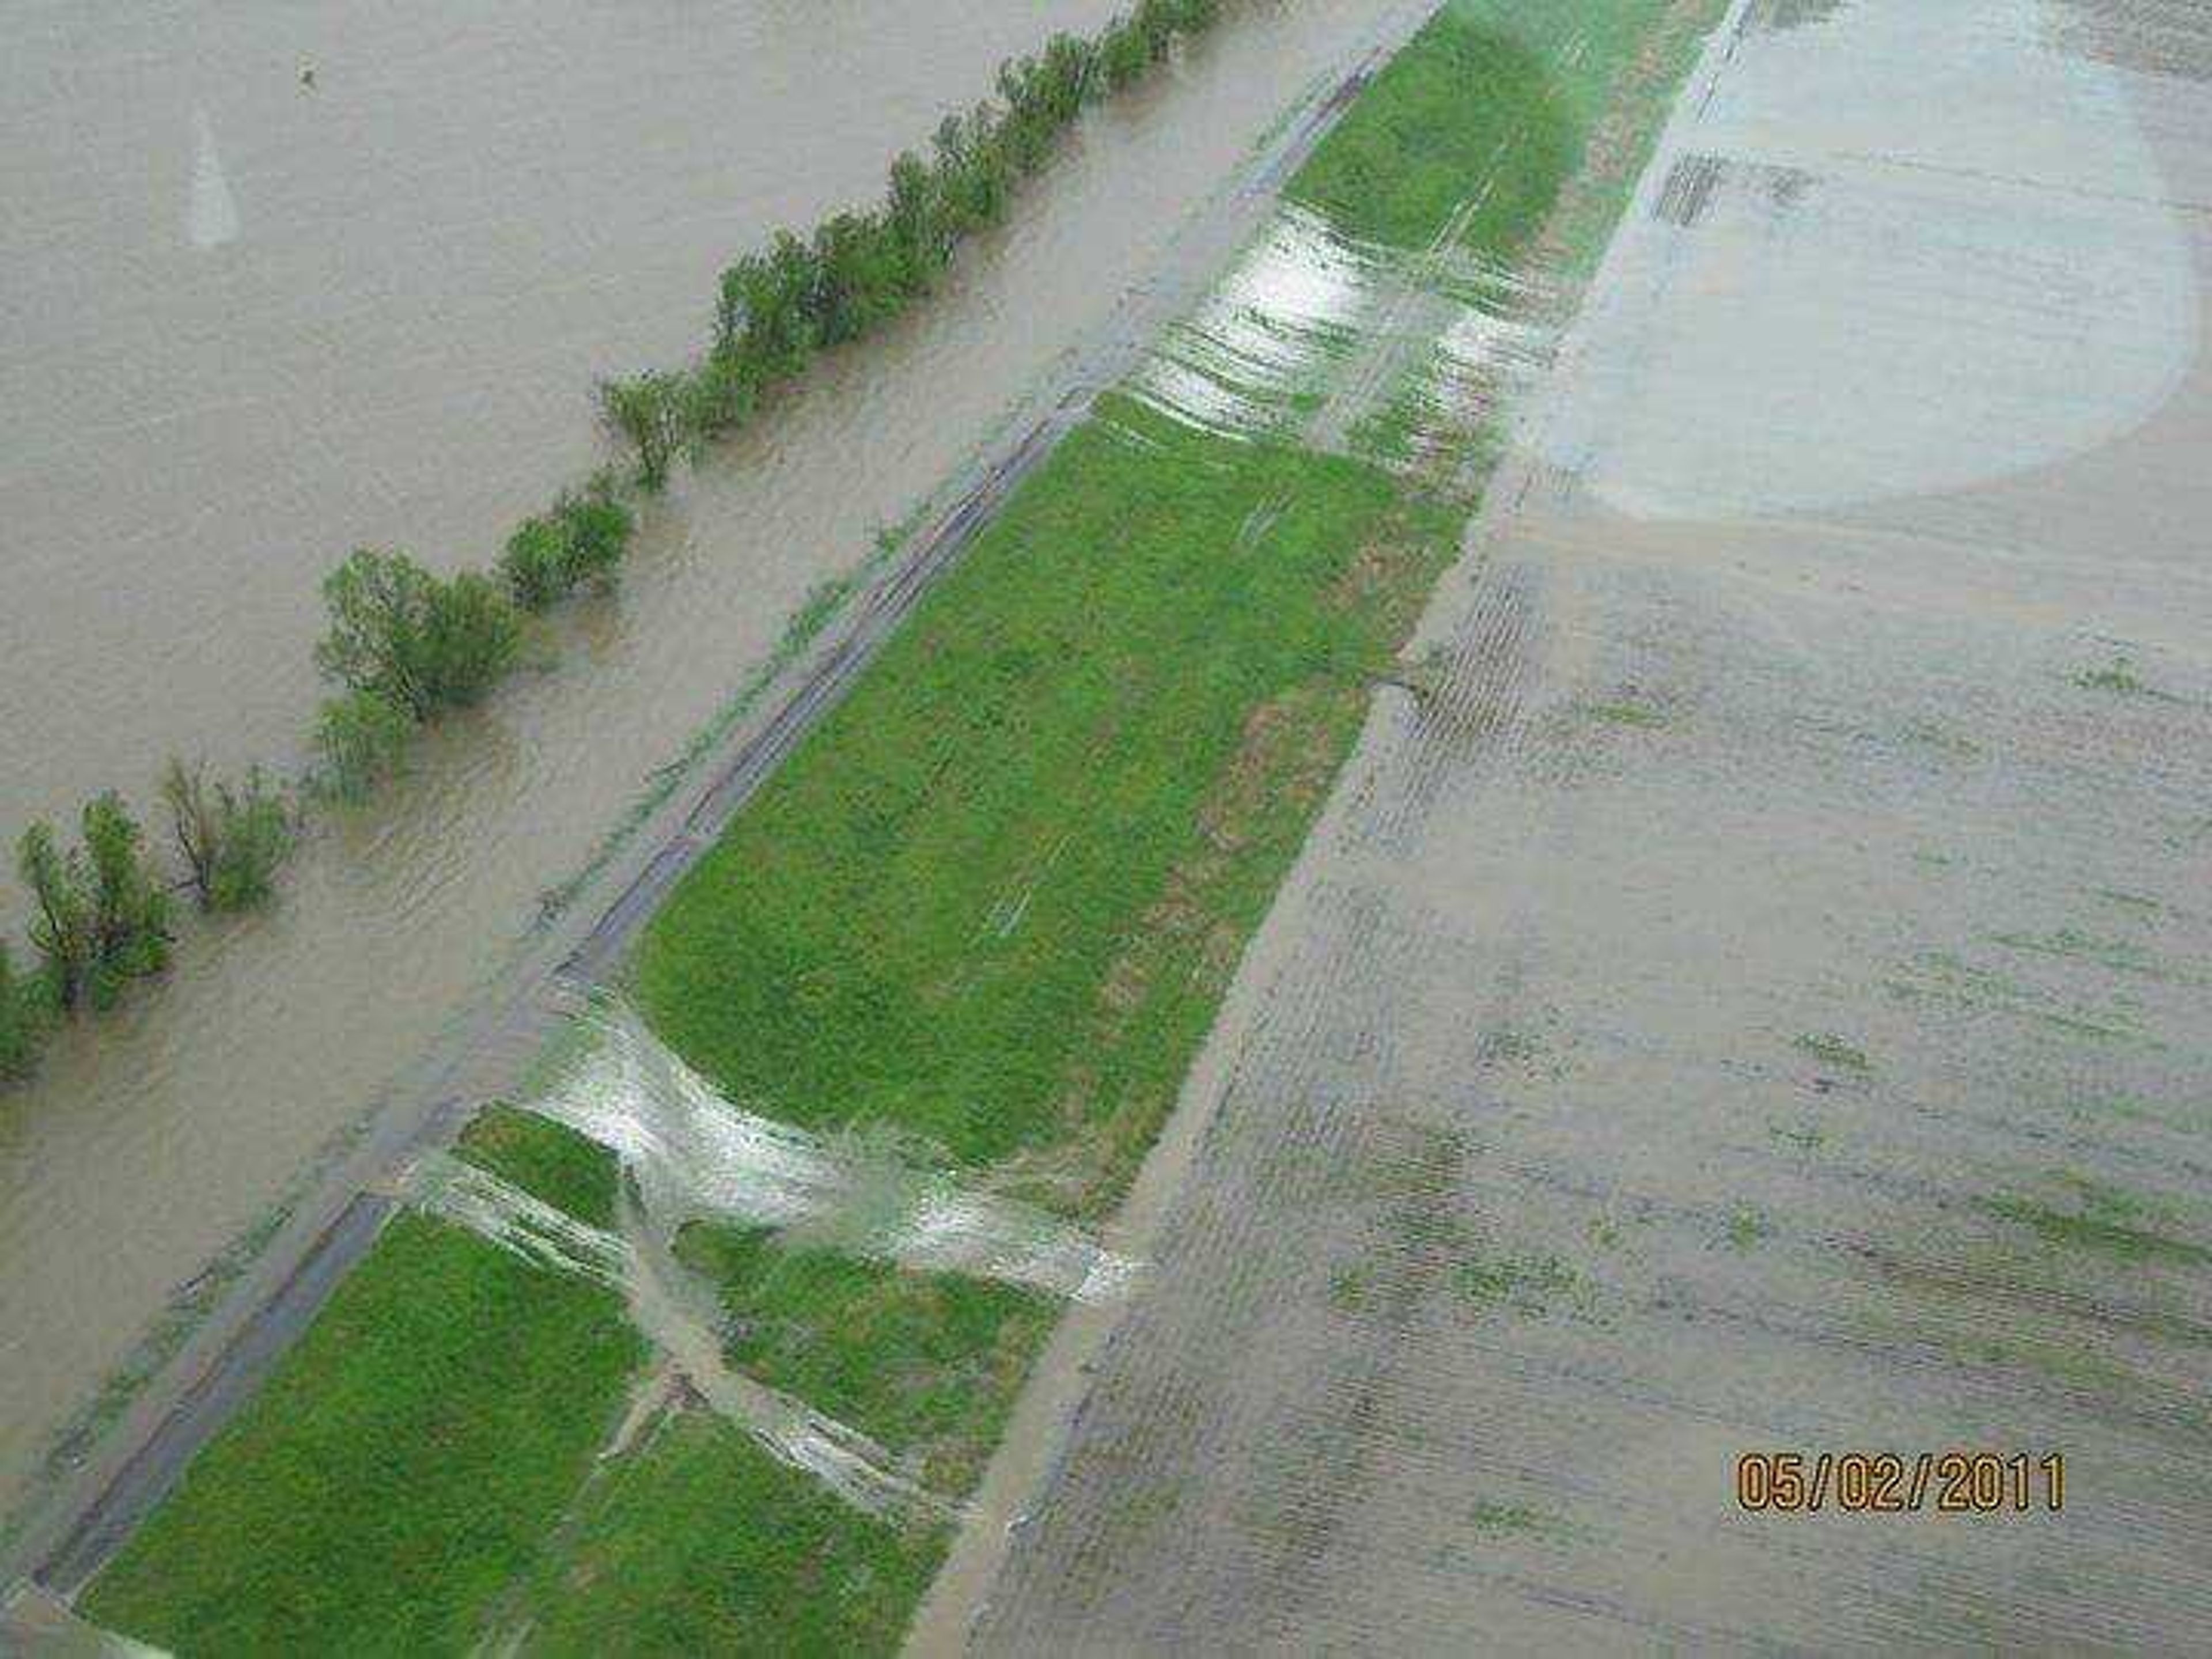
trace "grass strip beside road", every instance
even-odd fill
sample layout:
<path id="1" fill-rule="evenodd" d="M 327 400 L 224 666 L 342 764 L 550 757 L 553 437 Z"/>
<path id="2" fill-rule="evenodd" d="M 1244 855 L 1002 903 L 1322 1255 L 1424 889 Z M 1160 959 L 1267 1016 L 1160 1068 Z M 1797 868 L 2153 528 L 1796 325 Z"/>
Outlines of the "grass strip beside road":
<path id="1" fill-rule="evenodd" d="M 475 1610 L 533 1560 L 545 1520 L 566 1502 L 614 1421 L 645 1350 L 611 1292 L 540 1272 L 468 1235 L 416 1215 L 396 1218 L 255 1398 L 193 1463 L 182 1483 L 94 1583 L 85 1605 L 99 1622 L 190 1653 L 461 1651 L 473 1642 Z M 597 1150 L 538 1121 L 491 1113 L 473 1125 L 462 1152 L 586 1219 L 604 1224 L 611 1200 L 611 1170 Z"/>
<path id="2" fill-rule="evenodd" d="M 1065 442 L 867 676 L 674 893 L 639 950 L 633 991 L 659 1031 L 723 1089 L 785 1121 L 910 1135 L 1063 1212 L 1094 1218 L 1113 1207 L 1166 1115 L 1249 937 L 1295 854 L 1364 714 L 1368 672 L 1389 655 L 1449 553 L 1455 523 L 1365 464 L 1194 434 L 1117 398 Z M 1057 1310 L 1042 1297 L 774 1247 L 759 1237 L 694 1229 L 686 1252 L 724 1285 L 738 1363 L 914 1459 L 933 1489 L 955 1496 L 970 1490 Z M 576 1652 L 631 1639 L 633 1592 L 607 1587 L 651 1562 L 671 1647 L 784 1646 L 793 1608 L 822 1616 L 821 1564 L 872 1559 L 904 1598 L 861 1648 L 893 1644 L 945 1540 L 869 1551 L 879 1523 L 823 1504 L 796 1476 L 763 1508 L 764 1471 L 706 1425 L 688 1424 L 609 1486 L 534 1605 L 546 1641 Z M 730 1523 L 699 1527 L 702 1503 Z"/>

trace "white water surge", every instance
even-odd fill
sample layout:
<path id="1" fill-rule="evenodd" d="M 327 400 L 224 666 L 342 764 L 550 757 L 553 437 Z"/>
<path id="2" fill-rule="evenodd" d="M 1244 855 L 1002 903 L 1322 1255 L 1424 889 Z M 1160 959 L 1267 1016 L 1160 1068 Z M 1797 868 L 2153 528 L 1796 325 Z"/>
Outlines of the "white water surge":
<path id="1" fill-rule="evenodd" d="M 467 1229 L 535 1267 L 575 1274 L 621 1293 L 633 1322 L 702 1403 L 749 1434 L 780 1461 L 811 1474 L 848 1502 L 872 1513 L 942 1519 L 951 1508 L 899 1471 L 892 1454 L 866 1436 L 734 1369 L 725 1361 L 720 1312 L 713 1286 L 676 1259 L 672 1236 L 626 1188 L 618 1205 L 620 1232 L 591 1226 L 480 1167 L 435 1151 L 417 1160 L 400 1182 L 399 1196 L 414 1208 Z"/>
<path id="2" fill-rule="evenodd" d="M 416 1209 L 465 1228 L 535 1267 L 583 1278 L 620 1293 L 634 1322 L 700 1401 L 750 1435 L 783 1462 L 809 1473 L 848 1501 L 872 1513 L 943 1518 L 951 1508 L 899 1470 L 897 1459 L 868 1437 L 735 1369 L 725 1358 L 722 1309 L 714 1284 L 678 1261 L 672 1243 L 684 1225 L 696 1220 L 778 1231 L 790 1241 L 923 1270 L 986 1278 L 1090 1301 L 1117 1294 L 1131 1281 L 1134 1263 L 1102 1249 L 1080 1231 L 1035 1208 L 966 1184 L 892 1143 L 854 1136 L 829 1140 L 744 1110 L 719 1094 L 624 1007 L 594 1017 L 592 1047 L 531 1109 L 608 1149 L 618 1163 L 617 1230 L 593 1226 L 479 1167 L 438 1151 L 418 1158 L 398 1183 L 398 1196 Z"/>
<path id="3" fill-rule="evenodd" d="M 1405 452 L 1390 459 L 1418 459 L 1452 434 L 1466 432 L 1553 359 L 1557 331 L 1543 320 L 1553 289 L 1544 276 L 1490 261 L 1459 245 L 1468 220 L 1483 200 L 1480 190 L 1455 214 L 1431 246 L 1415 253 L 1344 239 L 1320 213 L 1288 203 L 1191 317 L 1171 328 L 1128 385 L 1135 398 L 1182 423 L 1217 436 L 1243 439 L 1300 436 L 1322 448 L 1364 450 L 1362 422 L 1388 419 Z"/>
<path id="4" fill-rule="evenodd" d="M 914 1268 L 999 1280 L 1091 1303 L 1121 1293 L 1134 1272 L 1134 1263 L 1103 1249 L 1080 1230 L 1036 1208 L 975 1188 L 941 1169 L 919 1163 L 898 1145 L 854 1134 L 828 1139 L 747 1111 L 725 1097 L 657 1038 L 632 1012 L 618 1007 L 596 1018 L 596 1044 L 532 1109 L 605 1147 L 618 1158 L 654 1219 L 672 1227 L 696 1219 L 784 1231 L 807 1243 Z"/>

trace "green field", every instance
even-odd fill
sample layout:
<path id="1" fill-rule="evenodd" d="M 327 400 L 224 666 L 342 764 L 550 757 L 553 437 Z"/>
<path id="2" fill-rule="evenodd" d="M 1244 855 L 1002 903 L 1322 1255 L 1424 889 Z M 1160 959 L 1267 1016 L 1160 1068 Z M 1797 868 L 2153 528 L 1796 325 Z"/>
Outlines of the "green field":
<path id="1" fill-rule="evenodd" d="M 371 1258 L 349 1277 L 258 1399 L 191 1468 L 184 1485 L 95 1584 L 88 1602 L 102 1623 L 201 1653 L 298 1651 L 336 1644 L 362 1651 L 458 1651 L 471 1643 L 477 1612 L 534 1558 L 547 1515 L 558 1514 L 615 1418 L 645 1352 L 611 1292 L 544 1273 L 443 1224 L 407 1215 L 387 1228 Z M 603 1221 L 611 1199 L 611 1171 L 596 1151 L 538 1121 L 489 1114 L 471 1128 L 467 1154 L 586 1219 Z"/>
<path id="2" fill-rule="evenodd" d="M 1079 1218 L 1109 1213 L 1157 1133 L 1242 956 L 1355 737 L 1372 690 L 1453 550 L 1463 511 L 1363 460 L 1196 433 L 1112 396 L 1042 465 L 864 677 L 675 891 L 635 954 L 629 990 L 660 1035 L 703 1073 L 762 1112 L 812 1127 L 880 1126 Z M 645 1360 L 611 1294 L 532 1269 L 440 1223 L 396 1223 L 264 1390 L 88 1593 L 90 1617 L 187 1653 L 453 1651 L 526 1626 L 533 1650 L 867 1652 L 894 1647 L 948 1540 L 860 1516 L 704 1413 L 685 1413 L 620 1457 L 599 1458 Z M 693 1227 L 681 1250 L 722 1288 L 732 1362 L 907 1455 L 934 1491 L 969 1491 L 1058 1310 L 1039 1295 L 857 1262 L 748 1233 Z M 1540 103 L 1569 141 L 1516 147 L 1469 236 L 1501 259 L 1527 247 L 1585 146 L 1577 138 L 1662 8 L 1646 0 L 1598 0 L 1572 83 L 1545 79 L 1555 24 L 1512 40 L 1486 27 L 1535 9 L 1455 5 L 1368 93 L 1291 186 L 1360 233 L 1424 247 L 1450 222 L 1468 186 L 1449 182 Z M 606 1160 L 560 1131 L 499 1112 L 471 1131 L 468 1152 L 588 1219 L 611 1202 Z M 1372 187 L 1394 156 L 1411 159 L 1403 190 Z"/>
<path id="3" fill-rule="evenodd" d="M 1415 43 L 1386 66 L 1288 186 L 1288 196 L 1323 211 L 1343 234 L 1412 250 L 1426 247 L 1458 219 L 1455 240 L 1462 248 L 1511 262 L 1524 257 L 1542 232 L 1570 275 L 1583 274 L 1601 250 L 1640 172 L 1675 91 L 1720 3 L 1683 4 L 1680 0 L 1586 0 L 1536 6 L 1523 0 L 1449 0 Z M 1561 185 L 1589 161 L 1592 168 L 1563 204 Z"/>

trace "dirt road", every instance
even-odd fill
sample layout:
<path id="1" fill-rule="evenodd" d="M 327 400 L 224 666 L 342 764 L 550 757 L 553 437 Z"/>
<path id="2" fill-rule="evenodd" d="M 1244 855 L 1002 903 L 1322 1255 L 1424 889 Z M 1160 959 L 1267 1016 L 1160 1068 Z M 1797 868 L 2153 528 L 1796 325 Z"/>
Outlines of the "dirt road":
<path id="1" fill-rule="evenodd" d="M 2212 1649 L 2212 380 L 2199 356 L 2212 243 L 2212 23 L 2194 6 L 2012 0 L 1747 0 L 1714 40 L 1426 629 L 1450 665 L 1436 697 L 1382 692 L 1363 746 L 1253 953 L 1186 1105 L 1206 1126 L 1141 1296 L 1097 1360 L 974 1627 L 988 1652 L 1933 1646 Z M 2063 1509 L 2039 1484 L 2024 1512 L 1869 1514 L 1745 1512 L 1736 1493 L 1740 1453 L 1952 1450 L 2064 1457 Z"/>

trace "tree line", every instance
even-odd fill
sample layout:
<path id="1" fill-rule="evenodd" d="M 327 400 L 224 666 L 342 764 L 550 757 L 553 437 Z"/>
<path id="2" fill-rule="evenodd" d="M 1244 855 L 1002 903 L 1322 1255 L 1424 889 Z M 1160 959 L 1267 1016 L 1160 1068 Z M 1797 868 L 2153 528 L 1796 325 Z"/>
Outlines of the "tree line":
<path id="1" fill-rule="evenodd" d="M 874 210 L 837 213 L 807 237 L 785 230 L 721 274 L 712 340 L 704 359 L 684 369 L 654 371 L 601 383 L 596 391 L 603 423 L 632 457 L 634 482 L 646 491 L 661 488 L 674 461 L 751 419 L 767 393 L 800 374 L 815 354 L 872 333 L 931 291 L 963 238 L 1002 219 L 1018 180 L 1040 168 L 1087 101 L 1132 85 L 1170 55 L 1177 39 L 1209 28 L 1220 13 L 1220 0 L 1140 0 L 1134 10 L 1109 22 L 1094 40 L 1057 33 L 1038 55 L 1003 63 L 997 76 L 998 99 L 943 120 L 927 156 L 904 151 L 892 162 L 884 200 Z"/>
<path id="2" fill-rule="evenodd" d="M 158 787 L 179 877 L 169 878 L 119 794 L 106 791 L 82 810 L 77 842 L 65 847 L 50 823 L 34 823 L 16 844 L 16 870 L 31 898 L 30 961 L 19 963 L 0 939 L 0 1083 L 27 1075 L 56 1021 L 112 1006 L 131 981 L 166 968 L 173 940 L 173 897 L 183 890 L 206 913 L 241 911 L 266 902 L 314 799 L 360 801 L 401 769 L 412 733 L 450 710 L 480 702 L 519 659 L 529 614 L 543 612 L 580 587 L 611 588 L 635 530 L 635 500 L 664 489 L 674 463 L 752 419 L 774 390 L 799 376 L 815 355 L 876 331 L 932 290 L 963 238 L 1002 220 L 1018 181 L 1039 169 L 1087 102 L 1134 84 L 1219 15 L 1221 0 L 1140 0 L 1091 39 L 1056 33 L 1039 53 L 1000 64 L 996 97 L 943 120 L 926 156 L 909 150 L 895 158 L 879 206 L 833 215 L 805 238 L 786 229 L 721 273 L 708 349 L 695 364 L 599 382 L 593 392 L 600 422 L 629 458 L 624 470 L 605 469 L 519 526 L 507 538 L 493 572 L 437 576 L 402 549 L 356 549 L 322 583 L 329 625 L 313 655 L 333 694 L 319 707 L 313 735 L 315 760 L 296 787 L 275 783 L 257 766 L 239 780 L 209 779 L 204 764 L 171 758 Z"/>

